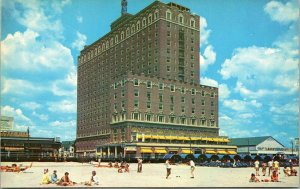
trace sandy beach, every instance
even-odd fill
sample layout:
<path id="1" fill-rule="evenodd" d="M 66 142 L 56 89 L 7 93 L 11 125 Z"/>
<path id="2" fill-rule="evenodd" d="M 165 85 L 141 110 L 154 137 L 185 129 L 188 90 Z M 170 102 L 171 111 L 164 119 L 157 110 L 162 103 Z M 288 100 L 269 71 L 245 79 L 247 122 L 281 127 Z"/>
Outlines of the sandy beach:
<path id="1" fill-rule="evenodd" d="M 166 179 L 166 169 L 164 163 L 151 164 L 143 163 L 143 173 L 137 173 L 137 164 L 135 163 L 130 164 L 130 173 L 117 173 L 117 168 L 96 168 L 92 165 L 88 163 L 66 162 L 52 163 L 54 162 L 34 162 L 32 167 L 23 173 L 1 172 L 1 188 L 18 187 L 58 187 L 54 184 L 44 185 L 40 185 L 41 180 L 44 168 L 48 168 L 50 174 L 56 169 L 59 178 L 63 176 L 64 172 L 69 172 L 70 179 L 78 183 L 86 181 L 90 178 L 92 170 L 96 170 L 97 174 L 100 179 L 100 187 L 299 187 L 299 177 L 285 177 L 281 169 L 281 173 L 279 177 L 280 182 L 276 183 L 268 182 L 270 183 L 249 183 L 250 174 L 255 172 L 253 168 L 229 168 L 207 167 L 201 167 L 197 166 L 195 172 L 195 179 L 190 178 L 190 167 L 186 165 L 172 165 L 172 173 L 169 179 Z M 11 162 L 1 162 L 1 165 L 11 165 Z M 259 176 L 260 179 L 271 178 L 266 176 Z M 86 187 L 82 184 L 77 184 L 76 187 Z M 26 162 L 22 165 L 29 165 L 30 163 Z M 297 166 L 297 170 L 299 173 L 299 169 Z"/>

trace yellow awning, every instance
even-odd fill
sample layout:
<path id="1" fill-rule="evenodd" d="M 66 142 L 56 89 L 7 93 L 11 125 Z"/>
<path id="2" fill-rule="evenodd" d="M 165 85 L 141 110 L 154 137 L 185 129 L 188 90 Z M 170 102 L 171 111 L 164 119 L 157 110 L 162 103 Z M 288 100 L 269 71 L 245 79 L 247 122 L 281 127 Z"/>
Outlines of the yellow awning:
<path id="1" fill-rule="evenodd" d="M 212 150 L 206 150 L 205 153 L 208 154 L 215 154 L 216 152 Z"/>
<path id="2" fill-rule="evenodd" d="M 178 137 L 177 140 L 185 140 L 187 138 L 185 137 Z"/>
<path id="3" fill-rule="evenodd" d="M 175 136 L 166 136 L 164 137 L 168 140 L 173 140 L 178 138 Z"/>
<path id="4" fill-rule="evenodd" d="M 182 149 L 181 153 L 186 154 L 192 154 L 194 152 L 189 149 Z"/>
<path id="5" fill-rule="evenodd" d="M 145 140 L 146 139 L 149 139 L 153 136 L 149 135 L 144 135 Z"/>
<path id="6" fill-rule="evenodd" d="M 159 139 L 159 136 L 153 136 L 150 138 L 155 139 Z"/>
<path id="7" fill-rule="evenodd" d="M 234 155 L 238 153 L 236 151 L 228 150 L 228 154 L 233 154 Z"/>
<path id="8" fill-rule="evenodd" d="M 152 150 L 147 148 L 142 148 L 141 151 L 141 153 L 152 153 Z"/>
<path id="9" fill-rule="evenodd" d="M 138 135 L 138 139 L 142 139 L 142 135 Z"/>
<path id="10" fill-rule="evenodd" d="M 208 138 L 205 140 L 210 141 L 214 141 L 213 138 Z"/>
<path id="11" fill-rule="evenodd" d="M 224 142 L 230 142 L 230 140 L 228 139 L 224 139 Z"/>
<path id="12" fill-rule="evenodd" d="M 158 136 L 159 139 L 165 139 L 165 136 Z"/>
<path id="13" fill-rule="evenodd" d="M 159 153 L 166 154 L 168 152 L 164 149 L 155 149 L 154 153 Z"/>
<path id="14" fill-rule="evenodd" d="M 228 153 L 224 150 L 218 150 L 217 153 L 220 154 L 226 154 Z"/>
<path id="15" fill-rule="evenodd" d="M 196 137 L 191 137 L 191 140 L 200 140 L 202 138 Z"/>

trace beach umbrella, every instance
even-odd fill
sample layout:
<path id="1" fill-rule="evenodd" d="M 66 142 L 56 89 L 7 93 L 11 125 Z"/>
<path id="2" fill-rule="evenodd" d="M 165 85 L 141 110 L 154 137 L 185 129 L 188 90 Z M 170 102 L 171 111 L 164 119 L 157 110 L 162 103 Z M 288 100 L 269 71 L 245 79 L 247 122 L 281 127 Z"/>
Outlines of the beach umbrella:
<path id="1" fill-rule="evenodd" d="M 243 159 L 247 161 L 251 161 L 252 160 L 252 156 L 249 155 L 245 155 Z"/>
<path id="2" fill-rule="evenodd" d="M 195 154 L 195 158 L 200 162 L 203 162 L 207 160 L 208 159 L 206 155 L 204 154 Z"/>

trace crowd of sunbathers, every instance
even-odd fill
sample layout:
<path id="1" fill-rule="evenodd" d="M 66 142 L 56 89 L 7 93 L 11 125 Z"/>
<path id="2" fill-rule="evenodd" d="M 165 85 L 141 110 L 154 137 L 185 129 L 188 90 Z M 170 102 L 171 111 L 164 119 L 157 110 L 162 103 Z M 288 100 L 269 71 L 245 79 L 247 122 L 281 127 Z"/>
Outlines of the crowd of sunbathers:
<path id="1" fill-rule="evenodd" d="M 102 164 L 101 166 L 100 162 L 96 165 L 94 166 L 98 168 L 103 167 L 112 168 L 116 168 L 118 169 L 118 173 L 128 172 L 129 174 L 130 170 L 129 167 L 129 163 L 125 162 L 127 161 L 122 161 L 120 164 L 117 160 L 114 164 L 112 162 L 108 162 L 108 164 L 104 165 Z"/>
<path id="2" fill-rule="evenodd" d="M 70 173 L 66 172 L 65 171 L 64 176 L 63 176 L 59 179 L 58 180 L 57 172 L 55 169 L 52 174 L 49 177 L 49 173 L 48 169 L 44 169 L 44 173 L 42 179 L 41 184 L 56 184 L 60 186 L 72 186 L 78 183 L 75 182 L 70 179 L 69 174 Z M 89 180 L 84 182 L 82 182 L 79 184 L 83 184 L 88 186 L 95 185 L 99 185 L 99 179 L 96 175 L 96 171 L 92 171 L 92 174 Z"/>
<path id="3" fill-rule="evenodd" d="M 262 170 L 262 176 L 266 176 L 267 169 L 268 167 L 268 176 L 270 176 L 270 179 L 264 179 L 260 180 L 260 179 L 256 177 L 261 175 L 259 173 L 260 167 L 260 163 L 257 159 L 254 164 L 256 166 L 254 166 L 256 173 L 257 174 L 252 173 L 250 177 L 249 182 L 280 182 L 279 180 L 280 168 L 279 163 L 280 162 L 271 160 L 267 163 L 263 163 L 261 164 Z M 290 167 L 284 167 L 283 172 L 287 178 L 288 175 L 289 176 L 297 176 L 297 171 L 291 164 Z"/>
<path id="4" fill-rule="evenodd" d="M 3 172 L 19 172 L 17 173 L 25 171 L 27 169 L 28 169 L 32 167 L 32 163 L 28 166 L 23 166 L 21 163 L 18 167 L 18 165 L 14 163 L 15 164 L 13 164 L 10 166 L 1 166 L 0 171 Z"/>

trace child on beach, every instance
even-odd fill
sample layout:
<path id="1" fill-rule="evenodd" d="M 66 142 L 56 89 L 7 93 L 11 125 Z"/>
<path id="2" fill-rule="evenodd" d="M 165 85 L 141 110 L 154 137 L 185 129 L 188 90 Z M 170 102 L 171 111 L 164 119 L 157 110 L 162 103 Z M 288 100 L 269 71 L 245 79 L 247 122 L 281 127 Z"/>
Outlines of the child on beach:
<path id="1" fill-rule="evenodd" d="M 256 176 L 260 176 L 259 173 L 259 161 L 257 159 L 254 164 L 255 165 L 256 175 Z"/>
<path id="2" fill-rule="evenodd" d="M 249 181 L 250 182 L 260 182 L 258 178 L 256 177 L 254 173 L 252 173 L 250 178 Z"/>
<path id="3" fill-rule="evenodd" d="M 275 169 L 272 173 L 271 178 L 271 182 L 279 182 L 278 173 Z"/>
<path id="4" fill-rule="evenodd" d="M 51 183 L 55 183 L 58 182 L 58 178 L 56 173 L 58 172 L 55 170 L 54 170 L 52 175 L 51 176 Z"/>
<path id="5" fill-rule="evenodd" d="M 43 175 L 41 184 L 49 184 L 50 182 L 49 174 L 48 173 L 48 169 L 44 169 L 44 174 Z"/>
<path id="6" fill-rule="evenodd" d="M 291 166 L 290 168 L 291 172 L 290 176 L 297 176 L 297 170 Z"/>
<path id="7" fill-rule="evenodd" d="M 99 179 L 96 175 L 96 171 L 92 171 L 92 175 L 90 179 L 90 180 L 85 182 L 85 185 L 89 186 L 94 185 L 99 185 Z"/>
<path id="8" fill-rule="evenodd" d="M 289 167 L 285 166 L 283 170 L 283 171 L 285 175 L 286 176 L 290 176 L 291 174 L 291 169 Z"/>
<path id="9" fill-rule="evenodd" d="M 65 172 L 65 174 L 57 184 L 57 185 L 64 186 L 72 186 L 77 183 L 74 183 L 76 182 L 71 181 L 69 177 L 69 173 L 67 172 Z"/>

